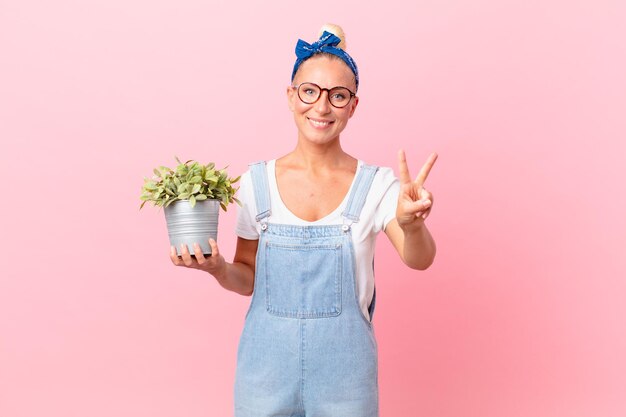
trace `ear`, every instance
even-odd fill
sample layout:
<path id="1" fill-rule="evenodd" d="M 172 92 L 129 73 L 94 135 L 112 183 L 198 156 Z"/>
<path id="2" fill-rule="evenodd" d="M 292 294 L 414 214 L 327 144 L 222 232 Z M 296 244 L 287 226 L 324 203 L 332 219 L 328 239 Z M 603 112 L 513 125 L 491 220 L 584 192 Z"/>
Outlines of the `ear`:
<path id="1" fill-rule="evenodd" d="M 296 94 L 295 90 L 292 86 L 288 86 L 286 90 L 287 98 L 288 102 L 288 106 L 291 112 L 293 112 L 295 103 L 294 102 Z"/>
<path id="2" fill-rule="evenodd" d="M 349 117 L 351 118 L 353 115 L 355 111 L 359 101 L 359 97 L 358 96 L 354 96 L 351 104 L 351 108 Z"/>

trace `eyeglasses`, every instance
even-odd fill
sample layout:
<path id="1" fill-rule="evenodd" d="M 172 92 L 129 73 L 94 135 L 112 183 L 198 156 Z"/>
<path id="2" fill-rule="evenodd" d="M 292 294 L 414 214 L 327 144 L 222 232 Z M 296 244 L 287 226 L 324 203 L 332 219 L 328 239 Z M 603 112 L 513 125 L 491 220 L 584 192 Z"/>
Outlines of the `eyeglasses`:
<path id="1" fill-rule="evenodd" d="M 351 99 L 356 94 L 345 87 L 334 87 L 330 89 L 322 88 L 313 83 L 307 82 L 291 87 L 297 89 L 299 99 L 304 103 L 309 104 L 313 104 L 317 102 L 321 95 L 322 91 L 326 91 L 328 100 L 333 107 L 338 108 L 342 108 L 348 105 Z"/>

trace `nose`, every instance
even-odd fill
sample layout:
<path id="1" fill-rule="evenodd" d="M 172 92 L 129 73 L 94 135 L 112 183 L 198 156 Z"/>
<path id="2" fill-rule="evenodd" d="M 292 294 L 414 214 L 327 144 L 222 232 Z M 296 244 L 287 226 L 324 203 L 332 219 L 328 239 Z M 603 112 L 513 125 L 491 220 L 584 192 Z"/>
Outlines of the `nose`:
<path id="1" fill-rule="evenodd" d="M 322 90 L 319 97 L 314 106 L 316 111 L 320 114 L 326 114 L 330 112 L 330 106 L 329 98 L 328 96 L 329 92 L 325 90 Z"/>

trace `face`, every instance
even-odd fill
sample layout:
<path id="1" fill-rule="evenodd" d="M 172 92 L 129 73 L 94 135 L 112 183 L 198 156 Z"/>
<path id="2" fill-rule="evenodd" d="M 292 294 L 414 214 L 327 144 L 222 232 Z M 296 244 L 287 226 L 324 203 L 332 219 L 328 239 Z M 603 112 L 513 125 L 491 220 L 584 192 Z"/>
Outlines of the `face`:
<path id="1" fill-rule="evenodd" d="M 320 98 L 314 104 L 306 104 L 299 99 L 296 89 L 288 87 L 287 92 L 289 107 L 293 113 L 295 122 L 299 132 L 299 140 L 306 140 L 319 144 L 326 144 L 338 139 L 354 112 L 358 103 L 358 97 L 353 97 L 349 104 L 343 108 L 334 108 L 328 100 L 328 92 L 322 91 Z M 301 65 L 291 85 L 298 85 L 304 82 L 314 83 L 323 88 L 329 89 L 339 86 L 346 87 L 354 92 L 356 88 L 353 73 L 344 62 L 323 56 L 311 57 Z"/>

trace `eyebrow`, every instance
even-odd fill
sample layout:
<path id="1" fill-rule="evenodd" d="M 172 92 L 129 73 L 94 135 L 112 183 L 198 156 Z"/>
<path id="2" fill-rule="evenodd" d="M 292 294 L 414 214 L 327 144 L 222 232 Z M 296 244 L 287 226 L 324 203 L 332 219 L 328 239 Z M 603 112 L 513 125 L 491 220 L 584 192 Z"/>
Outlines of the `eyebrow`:
<path id="1" fill-rule="evenodd" d="M 305 82 L 301 82 L 298 86 L 304 84 L 311 84 L 315 85 L 321 89 L 330 90 L 337 88 L 342 88 L 346 89 L 351 92 L 353 91 L 351 89 L 347 87 L 342 85 L 338 85 L 333 87 L 327 88 L 325 88 L 316 83 L 309 81 L 303 81 Z M 355 94 L 357 93 L 352 93 Z"/>

